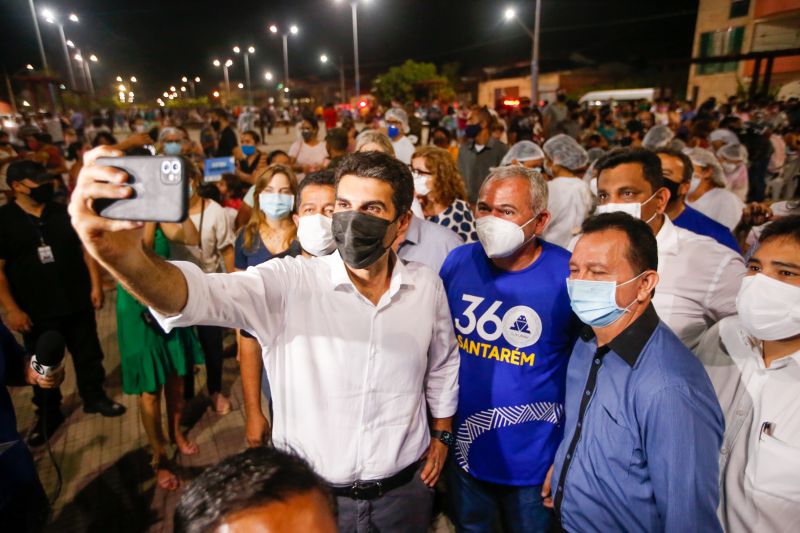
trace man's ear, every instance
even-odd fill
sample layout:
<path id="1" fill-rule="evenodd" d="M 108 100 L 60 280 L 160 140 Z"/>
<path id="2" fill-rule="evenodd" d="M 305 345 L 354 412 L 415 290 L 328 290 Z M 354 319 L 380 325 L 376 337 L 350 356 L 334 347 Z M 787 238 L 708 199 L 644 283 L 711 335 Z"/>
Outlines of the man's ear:
<path id="1" fill-rule="evenodd" d="M 655 270 L 648 270 L 640 279 L 642 280 L 637 294 L 637 298 L 640 302 L 652 297 L 653 292 L 657 285 L 660 278 L 658 274 Z"/>

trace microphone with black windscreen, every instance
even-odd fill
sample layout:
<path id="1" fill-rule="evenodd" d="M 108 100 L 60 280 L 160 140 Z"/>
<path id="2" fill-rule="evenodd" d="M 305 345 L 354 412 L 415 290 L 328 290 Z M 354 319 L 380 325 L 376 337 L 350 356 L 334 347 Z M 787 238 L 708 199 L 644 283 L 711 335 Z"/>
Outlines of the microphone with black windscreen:
<path id="1" fill-rule="evenodd" d="M 47 331 L 41 335 L 37 341 L 34 355 L 31 360 L 31 366 L 36 373 L 45 378 L 59 370 L 63 361 L 65 354 L 65 341 L 62 335 L 56 331 Z"/>

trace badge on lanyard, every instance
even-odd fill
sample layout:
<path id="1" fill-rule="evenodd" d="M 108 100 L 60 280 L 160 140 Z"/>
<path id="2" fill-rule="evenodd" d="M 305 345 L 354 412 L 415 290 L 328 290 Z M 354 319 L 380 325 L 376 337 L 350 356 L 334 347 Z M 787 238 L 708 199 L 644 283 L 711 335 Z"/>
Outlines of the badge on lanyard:
<path id="1" fill-rule="evenodd" d="M 39 257 L 42 264 L 52 263 L 55 261 L 53 253 L 51 247 L 47 245 L 43 244 L 37 249 Z"/>

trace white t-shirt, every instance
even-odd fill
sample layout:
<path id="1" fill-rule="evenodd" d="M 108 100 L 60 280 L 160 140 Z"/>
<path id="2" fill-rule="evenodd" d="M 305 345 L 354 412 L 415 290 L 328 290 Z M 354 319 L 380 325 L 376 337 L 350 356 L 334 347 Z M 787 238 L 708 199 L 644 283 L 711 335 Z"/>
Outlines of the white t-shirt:
<path id="1" fill-rule="evenodd" d="M 201 234 L 201 246 L 191 246 L 175 243 L 170 243 L 171 255 L 171 260 L 181 260 L 191 262 L 198 266 L 206 273 L 223 272 L 221 251 L 228 246 L 234 246 L 235 236 L 228 216 L 223 207 L 211 200 L 206 199 L 201 228 L 201 213 L 190 214 L 190 219 Z"/>
<path id="2" fill-rule="evenodd" d="M 288 155 L 296 159 L 297 164 L 302 165 L 314 165 L 322 167 L 328 156 L 325 143 L 321 142 L 314 146 L 309 145 L 301 140 L 297 140 L 289 149 Z"/>
<path id="3" fill-rule="evenodd" d="M 742 201 L 733 193 L 723 188 L 716 187 L 708 191 L 695 202 L 685 201 L 688 205 L 732 230 L 736 227 L 741 218 L 744 205 Z"/>
<path id="4" fill-rule="evenodd" d="M 546 241 L 566 248 L 573 236 L 579 232 L 581 225 L 587 216 L 592 206 L 592 195 L 588 185 L 582 179 L 574 177 L 559 177 L 548 182 L 548 208 L 551 218 L 542 235 Z"/>
<path id="5" fill-rule="evenodd" d="M 397 141 L 392 143 L 395 153 L 395 157 L 402 162 L 406 164 L 411 164 L 412 156 L 415 150 L 414 144 L 405 136 Z"/>

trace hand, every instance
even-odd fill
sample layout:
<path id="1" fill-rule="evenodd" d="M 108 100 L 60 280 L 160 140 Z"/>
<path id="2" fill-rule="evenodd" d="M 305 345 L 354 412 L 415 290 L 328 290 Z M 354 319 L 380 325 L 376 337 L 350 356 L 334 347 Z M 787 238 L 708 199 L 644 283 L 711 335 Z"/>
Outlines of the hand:
<path id="1" fill-rule="evenodd" d="M 771 219 L 773 215 L 771 208 L 765 203 L 752 202 L 744 207 L 740 224 L 750 227 L 763 225 Z"/>
<path id="2" fill-rule="evenodd" d="M 117 145 L 127 150 L 128 149 L 137 147 L 141 147 L 149 144 L 153 144 L 153 140 L 148 133 L 135 133 Z"/>
<path id="3" fill-rule="evenodd" d="M 246 416 L 246 443 L 248 447 L 252 448 L 262 446 L 271 442 L 271 427 L 266 418 L 263 414 L 259 413 L 256 415 L 250 416 Z"/>
<path id="4" fill-rule="evenodd" d="M 123 260 L 131 251 L 141 248 L 143 223 L 139 222 L 106 219 L 98 215 L 93 208 L 93 200 L 101 198 L 119 199 L 129 197 L 132 189 L 124 185 L 128 178 L 127 174 L 111 167 L 102 167 L 94 165 L 98 157 L 117 157 L 122 155 L 121 151 L 100 146 L 84 154 L 84 165 L 79 173 L 75 189 L 72 194 L 69 209 L 72 224 L 88 252 L 94 257 L 102 262 L 111 262 Z"/>
<path id="5" fill-rule="evenodd" d="M 13 330 L 22 333 L 30 332 L 33 325 L 31 319 L 25 312 L 20 309 L 15 309 L 8 312 L 6 319 L 8 326 Z"/>
<path id="6" fill-rule="evenodd" d="M 92 287 L 91 292 L 91 298 L 92 304 L 95 310 L 99 310 L 103 308 L 104 302 L 104 292 L 102 287 Z"/>
<path id="7" fill-rule="evenodd" d="M 429 487 L 434 487 L 436 484 L 444 467 L 447 456 L 449 450 L 447 446 L 438 439 L 432 437 L 427 453 L 422 457 L 426 459 L 426 463 L 420 475 L 423 482 Z"/>
<path id="8" fill-rule="evenodd" d="M 241 160 L 246 159 L 246 157 L 242 151 L 240 146 L 236 146 L 233 150 L 232 153 L 235 159 L 237 160 Z"/>
<path id="9" fill-rule="evenodd" d="M 542 503 L 544 507 L 549 509 L 553 509 L 554 505 L 552 496 L 551 483 L 554 468 L 552 464 L 548 471 L 544 482 L 542 487 L 541 496 L 544 498 Z"/>
<path id="10" fill-rule="evenodd" d="M 31 357 L 26 358 L 25 378 L 27 383 L 31 385 L 37 385 L 42 388 L 47 389 L 58 388 L 63 381 L 65 376 L 65 370 L 63 366 L 54 372 L 45 377 L 40 375 L 31 367 L 30 363 Z"/>

